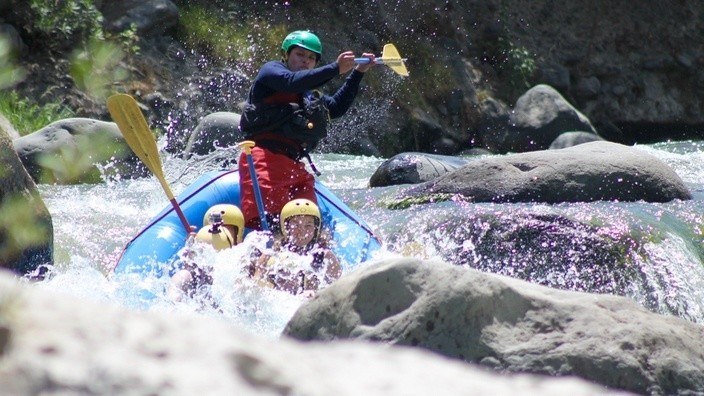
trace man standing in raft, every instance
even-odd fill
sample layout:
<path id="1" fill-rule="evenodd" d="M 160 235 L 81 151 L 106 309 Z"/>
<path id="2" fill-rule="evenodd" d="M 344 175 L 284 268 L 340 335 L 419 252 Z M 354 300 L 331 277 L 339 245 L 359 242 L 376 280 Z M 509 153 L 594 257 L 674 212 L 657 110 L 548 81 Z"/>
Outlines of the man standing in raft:
<path id="1" fill-rule="evenodd" d="M 302 198 L 317 202 L 314 190 L 314 176 L 307 171 L 302 159 L 307 159 L 313 171 L 317 172 L 308 155 L 326 134 L 329 119 L 339 117 L 346 113 L 356 97 L 363 74 L 374 64 L 375 54 L 365 53 L 361 56 L 371 59 L 369 63 L 356 66 L 354 53 L 350 51 L 341 52 L 334 62 L 318 67 L 322 54 L 322 43 L 316 35 L 308 31 L 293 31 L 282 41 L 282 61 L 270 61 L 263 65 L 249 91 L 247 102 L 241 118 L 240 127 L 246 138 L 255 142 L 251 154 L 269 223 L 276 220 L 284 205 L 294 199 Z M 242 152 L 239 162 L 241 208 L 248 228 L 261 229 L 247 158 Z M 343 85 L 331 96 L 313 90 L 337 77 L 349 73 Z"/>

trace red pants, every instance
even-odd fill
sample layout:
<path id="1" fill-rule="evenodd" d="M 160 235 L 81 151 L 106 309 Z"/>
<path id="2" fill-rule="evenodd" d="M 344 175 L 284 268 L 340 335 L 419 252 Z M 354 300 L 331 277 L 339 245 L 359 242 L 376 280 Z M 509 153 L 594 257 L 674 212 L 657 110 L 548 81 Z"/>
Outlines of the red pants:
<path id="1" fill-rule="evenodd" d="M 251 151 L 252 158 L 266 213 L 278 216 L 284 205 L 292 199 L 305 198 L 317 203 L 314 187 L 315 179 L 306 169 L 302 162 L 295 161 L 284 155 L 275 153 L 259 147 L 253 147 Z M 246 228 L 261 229 L 260 221 L 248 164 L 244 151 L 239 158 L 240 192 L 241 209 L 245 219 Z"/>

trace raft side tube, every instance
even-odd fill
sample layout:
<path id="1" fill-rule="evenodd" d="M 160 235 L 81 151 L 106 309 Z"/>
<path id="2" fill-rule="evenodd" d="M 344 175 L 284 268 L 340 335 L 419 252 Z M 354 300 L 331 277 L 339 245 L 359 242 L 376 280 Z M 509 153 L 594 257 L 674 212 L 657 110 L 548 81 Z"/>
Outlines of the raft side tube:
<path id="1" fill-rule="evenodd" d="M 176 270 L 175 266 L 169 266 L 176 258 L 176 254 L 185 244 L 188 235 L 172 206 L 168 205 L 158 214 L 127 244 L 114 270 L 116 274 L 128 273 L 164 275 L 162 269 L 170 267 L 169 276 Z M 381 247 L 381 243 L 366 223 L 324 185 L 316 181 L 315 190 L 322 217 L 323 225 L 331 231 L 333 242 L 331 248 L 340 260 L 344 269 L 349 269 L 368 259 L 369 255 Z M 212 171 L 203 175 L 178 196 L 177 200 L 190 225 L 200 228 L 206 211 L 213 205 L 226 203 L 240 206 L 240 196 L 239 175 L 236 169 L 225 171 Z"/>

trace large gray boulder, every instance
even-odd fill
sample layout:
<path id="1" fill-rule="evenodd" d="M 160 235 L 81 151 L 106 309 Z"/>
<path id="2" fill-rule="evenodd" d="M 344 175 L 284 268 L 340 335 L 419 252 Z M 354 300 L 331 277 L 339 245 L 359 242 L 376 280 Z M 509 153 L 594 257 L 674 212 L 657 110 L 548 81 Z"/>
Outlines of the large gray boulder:
<path id="1" fill-rule="evenodd" d="M 402 184 L 415 184 L 432 180 L 451 171 L 459 168 L 468 163 L 468 160 L 457 157 L 414 152 L 409 152 L 396 155 L 382 163 L 376 170 L 370 179 L 370 187 L 379 187 Z"/>
<path id="2" fill-rule="evenodd" d="M 507 394 L 518 395 L 573 395 L 618 394 L 576 378 L 556 378 L 528 375 L 502 375 L 438 356 L 426 351 L 400 347 L 388 348 L 361 342 L 301 343 L 290 339 L 272 340 L 240 330 L 213 318 L 147 312 L 131 312 L 112 306 L 84 301 L 20 283 L 0 272 L 0 390 L 7 395 L 51 394 L 92 395 L 343 395 L 418 395 L 463 393 L 481 395 Z"/>
<path id="3" fill-rule="evenodd" d="M 0 126 L 0 267 L 11 269 L 20 275 L 31 274 L 41 278 L 47 265 L 53 264 L 53 225 L 51 216 L 40 195 L 34 182 L 25 169 L 13 148 L 12 142 L 1 124 Z"/>
<path id="4" fill-rule="evenodd" d="M 101 181 L 102 175 L 96 165 L 112 165 L 105 168 L 105 176 L 109 177 L 118 174 L 122 177 L 137 177 L 147 175 L 146 169 L 126 143 L 116 124 L 87 118 L 70 118 L 51 123 L 38 131 L 21 137 L 13 141 L 14 148 L 28 172 L 36 182 L 51 182 L 64 184 Z M 58 158 L 68 169 L 55 169 L 47 166 L 46 158 Z"/>
<path id="5" fill-rule="evenodd" d="M 8 119 L 0 112 L 0 130 L 3 130 L 8 137 L 12 141 L 20 137 L 19 133 Z"/>
<path id="6" fill-rule="evenodd" d="M 113 32 L 121 32 L 133 26 L 137 28 L 137 33 L 141 36 L 157 36 L 162 34 L 178 24 L 179 15 L 179 11 L 176 5 L 169 0 L 123 0 L 118 2 L 108 1 L 103 2 L 99 8 L 104 17 L 104 25 L 107 30 Z"/>
<path id="7" fill-rule="evenodd" d="M 28 47 L 23 40 L 20 34 L 15 27 L 11 25 L 6 23 L 2 23 L 2 20 L 0 20 L 0 40 L 5 40 L 5 44 L 9 46 L 9 50 L 8 52 L 14 56 L 21 56 L 25 55 L 28 51 Z M 3 1 L 0 1 L 0 11 L 3 11 Z"/>
<path id="8" fill-rule="evenodd" d="M 595 134 L 590 132 L 574 131 L 566 132 L 561 134 L 550 144 L 549 149 L 560 149 L 574 146 L 585 143 L 596 141 L 603 141 L 604 139 L 599 136 Z"/>
<path id="9" fill-rule="evenodd" d="M 522 152 L 548 149 L 550 145 L 560 134 L 570 131 L 582 131 L 597 134 L 589 119 L 568 102 L 558 91 L 548 85 L 541 84 L 534 87 L 529 90 L 519 98 L 509 115 L 507 128 L 498 129 L 492 133 L 485 134 L 482 139 L 486 147 L 495 152 Z"/>
<path id="10" fill-rule="evenodd" d="M 440 262 L 395 258 L 345 276 L 321 292 L 309 303 L 302 306 L 286 326 L 284 334 L 303 340 L 361 339 L 426 348 L 446 356 L 483 365 L 502 371 L 544 374 L 553 376 L 576 375 L 609 387 L 645 394 L 696 394 L 704 388 L 704 327 L 679 318 L 651 313 L 627 298 L 557 290 L 510 278 L 459 267 Z"/>
<path id="11" fill-rule="evenodd" d="M 405 198 L 438 194 L 459 194 L 476 202 L 540 202 L 549 203 L 572 202 L 587 202 L 603 200 L 665 202 L 677 199 L 686 200 L 691 199 L 691 193 L 681 179 L 669 166 L 650 154 L 636 148 L 604 141 L 597 141 L 559 150 L 548 150 L 495 157 L 473 161 L 463 167 L 429 182 L 412 187 L 403 193 Z"/>
<path id="12" fill-rule="evenodd" d="M 208 115 L 203 118 L 191 134 L 186 145 L 183 157 L 187 159 L 192 155 L 205 155 L 215 151 L 218 147 L 222 148 L 235 145 L 244 139 L 244 134 L 239 130 L 240 114 L 229 112 L 216 112 Z"/>

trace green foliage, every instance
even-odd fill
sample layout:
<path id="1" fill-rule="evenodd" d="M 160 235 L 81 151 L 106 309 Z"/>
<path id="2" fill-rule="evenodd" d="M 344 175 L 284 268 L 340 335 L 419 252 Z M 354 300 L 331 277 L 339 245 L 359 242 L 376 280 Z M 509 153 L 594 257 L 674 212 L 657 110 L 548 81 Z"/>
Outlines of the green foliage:
<path id="1" fill-rule="evenodd" d="M 25 135 L 34 132 L 55 121 L 73 117 L 75 112 L 58 103 L 52 103 L 41 105 L 29 98 L 21 98 L 17 92 L 13 91 L 0 91 L 0 111 L 11 123 L 21 135 Z"/>
<path id="2" fill-rule="evenodd" d="M 364 80 L 367 85 L 372 89 L 372 93 L 384 92 L 388 86 L 393 89 L 393 95 L 398 102 L 413 107 L 429 107 L 434 104 L 427 101 L 444 101 L 457 86 L 456 79 L 447 61 L 440 59 L 437 52 L 431 43 L 410 39 L 399 38 L 394 42 L 401 56 L 407 59 L 406 63 L 410 76 L 406 78 L 401 77 L 395 74 L 390 70 L 381 70 L 383 66 L 379 66 L 371 73 L 367 73 Z"/>
<path id="3" fill-rule="evenodd" d="M 410 78 L 414 77 L 411 69 L 422 71 L 424 78 L 417 78 L 413 80 L 413 84 L 405 84 L 406 88 L 412 91 L 416 90 L 416 95 L 421 96 L 440 98 L 443 100 L 447 98 L 452 90 L 457 87 L 457 81 L 450 68 L 450 62 L 444 59 L 438 59 L 439 56 L 433 45 L 429 43 L 421 43 L 414 45 L 409 44 L 404 46 L 404 52 L 402 56 L 408 58 L 408 63 Z"/>
<path id="4" fill-rule="evenodd" d="M 530 88 L 533 75 L 536 69 L 536 61 L 529 51 L 525 47 L 519 46 L 505 38 L 501 37 L 498 41 L 499 44 L 498 49 L 503 56 L 501 57 L 502 61 L 498 66 L 499 74 L 504 79 L 504 84 L 508 89 L 509 96 L 520 95 L 528 88 Z"/>
<path id="5" fill-rule="evenodd" d="M 71 74 L 78 88 L 95 98 L 105 100 L 109 94 L 114 91 L 113 84 L 123 81 L 129 76 L 127 70 L 120 66 L 120 62 L 124 57 L 124 53 L 118 45 L 108 42 L 92 39 L 84 49 L 74 51 L 71 64 Z"/>
<path id="6" fill-rule="evenodd" d="M 497 94 L 506 101 L 512 102 L 532 86 L 533 77 L 536 70 L 536 57 L 525 47 L 515 41 L 511 32 L 508 27 L 516 17 L 508 3 L 502 1 L 500 5 L 499 18 L 501 28 L 497 38 L 483 42 L 485 56 L 485 60 L 493 66 L 497 73 L 499 86 Z"/>
<path id="7" fill-rule="evenodd" d="M 183 42 L 188 46 L 205 53 L 216 60 L 225 63 L 235 62 L 249 71 L 257 70 L 266 61 L 278 58 L 281 40 L 288 32 L 287 26 L 281 25 L 273 26 L 262 20 L 255 18 L 243 20 L 233 14 L 213 11 L 196 5 L 184 7 L 181 11 L 180 21 L 181 29 L 180 35 Z"/>
<path id="8" fill-rule="evenodd" d="M 125 54 L 132 55 L 138 55 L 141 50 L 139 43 L 140 39 L 137 33 L 137 27 L 134 23 L 127 29 L 118 33 L 110 33 L 106 32 L 105 35 L 106 41 L 118 45 Z"/>
<path id="9" fill-rule="evenodd" d="M 29 0 L 30 15 L 25 15 L 25 29 L 31 34 L 43 39 L 45 44 L 53 49 L 59 50 L 74 47 L 78 44 L 87 43 L 89 39 L 94 38 L 103 39 L 102 23 L 103 19 L 102 15 L 96 8 L 92 0 Z"/>
<path id="10" fill-rule="evenodd" d="M 29 0 L 29 7 L 24 8 L 25 13 L 21 18 L 24 22 L 24 28 L 35 41 L 41 41 L 42 45 L 56 51 L 73 50 L 72 57 L 71 74 L 79 88 L 95 99 L 103 100 L 114 84 L 120 82 L 128 77 L 127 70 L 118 66 L 127 53 L 131 55 L 139 53 L 139 39 L 135 25 L 118 34 L 105 34 L 102 27 L 103 19 L 102 15 L 95 6 L 93 0 Z"/>

